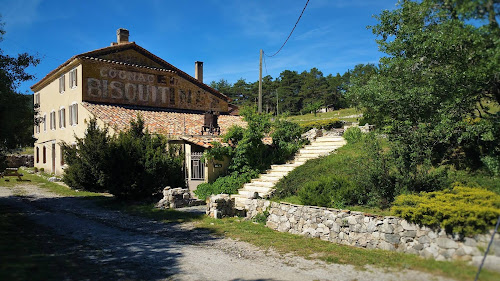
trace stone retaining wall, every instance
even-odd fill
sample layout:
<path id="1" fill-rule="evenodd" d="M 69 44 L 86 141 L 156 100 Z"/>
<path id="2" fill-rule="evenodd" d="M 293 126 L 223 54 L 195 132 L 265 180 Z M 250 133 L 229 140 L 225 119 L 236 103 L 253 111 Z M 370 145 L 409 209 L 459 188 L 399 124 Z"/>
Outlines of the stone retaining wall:
<path id="1" fill-rule="evenodd" d="M 33 167 L 34 165 L 34 157 L 35 156 L 31 155 L 21 154 L 23 155 L 7 155 L 6 159 L 7 163 L 7 166 L 11 168 L 18 168 L 22 166 L 29 167 Z"/>
<path id="2" fill-rule="evenodd" d="M 461 239 L 446 234 L 443 230 L 439 231 L 409 223 L 403 219 L 389 216 L 385 217 L 345 210 L 271 202 L 263 199 L 253 199 L 247 201 L 247 218 L 252 218 L 258 214 L 265 211 L 269 212 L 266 226 L 278 231 L 318 238 L 336 243 L 372 249 L 381 249 L 416 254 L 428 258 L 433 258 L 437 260 L 450 260 L 455 259 L 472 261 L 475 265 L 481 261 L 483 254 L 479 249 L 486 249 L 492 233 L 480 235 L 470 238 Z M 500 270 L 500 234 L 497 233 L 491 250 L 492 255 L 488 257 L 487 263 L 493 265 L 493 269 Z"/>

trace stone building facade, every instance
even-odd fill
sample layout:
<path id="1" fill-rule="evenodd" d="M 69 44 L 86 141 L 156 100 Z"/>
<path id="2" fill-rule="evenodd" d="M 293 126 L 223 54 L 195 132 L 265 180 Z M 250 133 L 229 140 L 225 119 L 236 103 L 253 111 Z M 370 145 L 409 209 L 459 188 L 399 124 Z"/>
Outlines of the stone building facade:
<path id="1" fill-rule="evenodd" d="M 195 61 L 195 78 L 134 43 L 128 41 L 129 33 L 127 29 L 118 29 L 117 40 L 108 47 L 73 56 L 31 87 L 34 94 L 34 103 L 39 105 L 39 112 L 42 122 L 34 128 L 34 135 L 36 139 L 34 157 L 35 167 L 42 168 L 47 172 L 61 175 L 65 167 L 61 143 L 75 144 L 75 136 L 82 137 L 87 127 L 87 122 L 92 118 L 96 118 L 99 126 L 108 125 L 112 134 L 128 127 L 131 119 L 135 119 L 140 114 L 150 132 L 166 135 L 172 142 L 186 145 L 186 155 L 191 155 L 191 148 L 202 151 L 207 148 L 184 140 L 194 136 L 200 137 L 206 111 L 220 112 L 219 124 L 222 134 L 233 124 L 246 125 L 239 116 L 232 115 L 238 108 L 230 104 L 230 98 L 203 83 L 203 62 Z M 196 174 L 202 182 L 209 179 L 207 167 L 207 175 Z M 191 161 L 186 161 L 186 171 L 191 171 Z"/>

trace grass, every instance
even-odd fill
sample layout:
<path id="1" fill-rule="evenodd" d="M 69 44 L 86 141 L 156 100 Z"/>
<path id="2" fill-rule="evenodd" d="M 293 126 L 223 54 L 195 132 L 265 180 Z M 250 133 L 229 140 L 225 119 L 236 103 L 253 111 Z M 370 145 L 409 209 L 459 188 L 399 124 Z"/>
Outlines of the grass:
<path id="1" fill-rule="evenodd" d="M 50 182 L 47 180 L 50 175 L 46 174 L 38 175 L 29 173 L 28 171 L 33 169 L 20 169 L 20 172 L 24 175 L 22 181 L 20 181 L 15 177 L 5 177 L 0 179 L 0 186 L 10 187 L 14 187 L 18 184 L 25 183 L 31 183 L 55 193 L 64 196 L 83 197 L 102 196 L 107 194 L 83 191 L 79 191 L 71 189 L 66 186 L 54 182 Z"/>
<path id="2" fill-rule="evenodd" d="M 449 277 L 460 280 L 472 280 L 476 273 L 476 268 L 460 261 L 449 262 L 424 259 L 417 256 L 389 251 L 364 249 L 331 243 L 326 241 L 285 233 L 276 232 L 262 225 L 254 223 L 237 218 L 230 218 L 219 220 L 206 218 L 199 223 L 199 227 L 208 229 L 218 234 L 230 237 L 234 239 L 247 242 L 266 250 L 274 250 L 281 254 L 286 254 L 291 253 L 309 259 L 318 259 L 329 263 L 348 264 L 361 268 L 367 265 L 371 265 L 384 268 L 390 268 L 398 270 L 407 269 L 411 269 L 430 273 L 436 275 Z M 500 273 L 488 271 L 481 271 L 481 280 L 500 280 Z"/>
<path id="3" fill-rule="evenodd" d="M 286 119 L 292 121 L 299 123 L 306 123 L 311 121 L 318 120 L 337 118 L 349 122 L 357 122 L 358 118 L 343 118 L 351 115 L 357 115 L 362 113 L 354 108 L 348 108 L 346 109 L 342 109 L 324 113 L 317 113 L 316 116 L 312 113 L 301 115 L 291 116 Z"/>
<path id="4" fill-rule="evenodd" d="M 382 209 L 375 207 L 361 206 L 358 205 L 354 206 L 347 206 L 346 209 L 353 211 L 363 212 L 366 213 L 383 216 L 390 216 L 391 214 L 390 210 L 388 209 Z M 295 195 L 291 195 L 293 196 L 289 196 L 282 198 L 272 198 L 271 201 L 278 202 L 283 202 L 298 205 L 303 205 L 301 201 L 299 196 Z"/>
<path id="5" fill-rule="evenodd" d="M 494 192 L 500 195 L 500 177 L 496 177 L 492 176 L 487 172 L 483 170 L 474 171 L 454 170 L 450 170 L 449 175 L 450 179 L 454 182 L 459 182 L 465 185 L 473 187 L 478 186 L 485 188 Z"/>
<path id="6" fill-rule="evenodd" d="M 118 209 L 134 215 L 138 215 L 166 223 L 195 222 L 198 228 L 207 229 L 218 235 L 223 235 L 238 240 L 250 243 L 265 250 L 273 250 L 283 254 L 289 253 L 309 259 L 318 259 L 329 263 L 348 264 L 356 266 L 360 269 L 368 265 L 394 270 L 411 269 L 430 273 L 436 275 L 449 277 L 459 280 L 472 280 L 476 272 L 476 268 L 460 261 L 448 262 L 423 259 L 418 256 L 382 250 L 370 250 L 335 244 L 329 242 L 287 233 L 276 232 L 260 224 L 256 224 L 239 218 L 229 218 L 218 220 L 199 215 L 170 210 L 161 210 L 154 208 L 153 204 L 136 204 L 120 203 L 110 198 L 100 201 L 101 206 L 113 209 Z M 35 229 L 34 224 L 23 223 L 23 218 L 12 214 L 6 215 L 1 211 L 0 222 L 0 232 L 3 236 L 0 240 L 0 250 L 9 258 L 1 262 L 0 280 L 23 279 L 35 269 L 43 272 L 35 274 L 41 278 L 32 278 L 32 274 L 29 279 L 60 279 L 54 266 L 71 268 L 73 262 L 78 261 L 78 257 L 62 257 L 58 260 L 54 260 L 54 255 L 49 250 L 41 249 L 40 237 L 31 235 L 41 235 L 41 231 L 33 232 L 29 229 Z M 103 194 L 87 192 L 76 192 L 57 184 L 48 182 L 45 178 L 35 175 L 27 175 L 27 179 L 58 194 L 69 196 L 91 196 L 94 200 Z M 480 280 L 500 280 L 500 273 L 482 270 Z M 7 182 L 1 180 L 0 185 L 6 185 L 13 186 L 22 182 L 13 181 Z M 68 246 L 64 240 L 56 240 L 55 244 L 60 244 L 64 247 Z M 21 248 L 21 255 L 16 259 L 13 251 Z M 27 235 L 13 235 L 23 231 L 33 234 Z M 22 249 L 33 251 L 23 254 Z M 50 238 L 41 239 L 50 242 Z"/>

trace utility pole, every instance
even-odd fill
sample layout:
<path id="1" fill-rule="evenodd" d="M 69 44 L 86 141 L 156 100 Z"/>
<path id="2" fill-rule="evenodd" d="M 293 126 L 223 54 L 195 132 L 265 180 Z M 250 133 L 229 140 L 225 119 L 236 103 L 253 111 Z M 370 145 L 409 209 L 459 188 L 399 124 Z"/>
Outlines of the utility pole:
<path id="1" fill-rule="evenodd" d="M 262 63 L 263 51 L 264 50 L 260 49 L 260 53 L 259 68 L 259 83 L 258 108 L 258 113 L 262 113 Z"/>

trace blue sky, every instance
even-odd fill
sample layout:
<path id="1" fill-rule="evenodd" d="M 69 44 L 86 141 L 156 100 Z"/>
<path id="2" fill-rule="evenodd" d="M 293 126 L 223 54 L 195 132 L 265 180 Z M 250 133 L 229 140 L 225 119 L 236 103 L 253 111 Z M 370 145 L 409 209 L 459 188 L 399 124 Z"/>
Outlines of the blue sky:
<path id="1" fill-rule="evenodd" d="M 0 47 L 5 54 L 14 55 L 21 52 L 37 53 L 42 60 L 38 67 L 28 69 L 39 80 L 56 67 L 74 55 L 108 46 L 116 39 L 116 29 L 129 28 L 131 40 L 186 72 L 194 76 L 194 60 L 204 61 L 204 83 L 225 78 L 232 84 L 242 77 L 248 82 L 258 81 L 259 49 L 268 54 L 276 52 L 289 34 L 307 0 L 269 1 L 254 0 L 154 1 L 147 0 L 139 1 L 120 0 L 106 1 L 92 1 L 0 0 L 2 19 L 6 33 Z M 310 0 L 308 7 L 288 43 L 276 57 L 266 59 L 263 75 L 270 75 L 275 78 L 286 69 L 300 72 L 316 67 L 325 75 L 345 72 L 360 63 L 376 63 L 383 54 L 378 51 L 374 36 L 367 26 L 377 24 L 373 16 L 385 9 L 392 9 L 396 7 L 397 0 Z M 21 85 L 20 90 L 25 93 L 36 80 Z"/>

